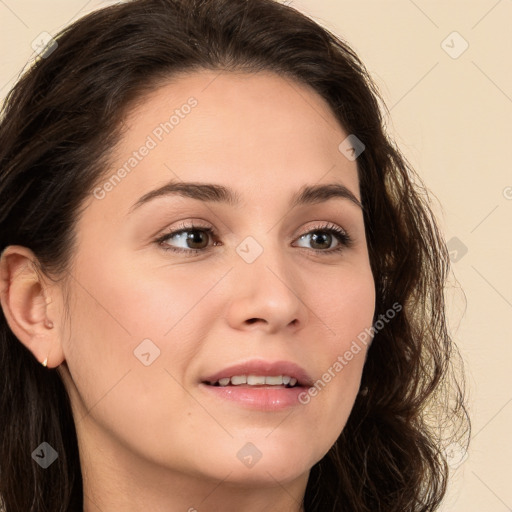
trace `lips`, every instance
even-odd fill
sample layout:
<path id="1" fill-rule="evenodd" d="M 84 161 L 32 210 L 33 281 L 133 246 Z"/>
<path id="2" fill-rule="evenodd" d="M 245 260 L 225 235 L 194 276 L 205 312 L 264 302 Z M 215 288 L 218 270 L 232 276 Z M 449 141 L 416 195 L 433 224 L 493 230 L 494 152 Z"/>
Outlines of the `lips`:
<path id="1" fill-rule="evenodd" d="M 215 386 L 237 385 L 252 386 L 262 386 L 283 385 L 289 387 L 310 387 L 314 383 L 308 373 L 300 366 L 290 361 L 278 361 L 252 360 L 244 363 L 236 364 L 223 369 L 202 379 L 203 384 Z M 282 382 L 278 381 L 281 376 Z"/>

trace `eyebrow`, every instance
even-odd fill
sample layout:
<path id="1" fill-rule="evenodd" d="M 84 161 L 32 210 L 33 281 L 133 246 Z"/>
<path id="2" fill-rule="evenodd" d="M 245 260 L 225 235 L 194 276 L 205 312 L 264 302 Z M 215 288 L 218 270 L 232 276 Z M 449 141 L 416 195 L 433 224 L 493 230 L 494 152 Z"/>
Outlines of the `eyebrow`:
<path id="1" fill-rule="evenodd" d="M 239 206 L 241 202 L 241 198 L 238 193 L 228 187 L 216 184 L 199 182 L 194 182 L 172 181 L 159 188 L 151 191 L 142 196 L 129 210 L 129 214 L 143 205 L 155 199 L 172 195 L 176 195 L 206 202 L 221 203 L 225 203 L 231 206 Z M 308 185 L 304 186 L 291 197 L 289 207 L 293 208 L 300 205 L 315 204 L 327 201 L 334 198 L 339 198 L 348 200 L 364 210 L 363 206 L 359 199 L 344 185 L 337 183 L 328 183 L 330 184 L 312 185 Z"/>

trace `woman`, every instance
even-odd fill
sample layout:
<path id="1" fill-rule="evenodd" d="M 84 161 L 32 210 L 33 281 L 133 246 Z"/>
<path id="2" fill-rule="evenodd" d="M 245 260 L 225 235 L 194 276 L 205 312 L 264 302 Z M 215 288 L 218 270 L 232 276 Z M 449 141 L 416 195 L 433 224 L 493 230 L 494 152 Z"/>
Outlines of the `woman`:
<path id="1" fill-rule="evenodd" d="M 295 10 L 270 0 L 136 0 L 95 11 L 63 31 L 8 95 L 0 128 L 1 346 L 0 492 L 6 511 L 220 510 L 339 511 L 432 511 L 438 508 L 446 489 L 448 470 L 444 446 L 461 441 L 469 426 L 462 387 L 452 377 L 454 347 L 446 328 L 443 293 L 448 264 L 446 248 L 416 175 L 384 132 L 376 89 L 361 62 L 348 45 Z"/>

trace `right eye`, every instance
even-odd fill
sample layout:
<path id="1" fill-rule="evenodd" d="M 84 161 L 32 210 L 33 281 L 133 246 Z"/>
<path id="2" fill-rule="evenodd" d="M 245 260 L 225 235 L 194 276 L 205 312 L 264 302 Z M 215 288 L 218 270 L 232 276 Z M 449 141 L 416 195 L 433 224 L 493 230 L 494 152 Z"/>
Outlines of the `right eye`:
<path id="1" fill-rule="evenodd" d="M 209 250 L 208 242 L 210 238 L 215 238 L 215 232 L 213 228 L 208 226 L 200 226 L 192 224 L 187 225 L 182 225 L 175 229 L 164 234 L 155 241 L 157 243 L 166 251 L 197 254 Z M 177 241 L 185 245 L 185 247 L 176 247 L 168 242 L 173 240 Z"/>

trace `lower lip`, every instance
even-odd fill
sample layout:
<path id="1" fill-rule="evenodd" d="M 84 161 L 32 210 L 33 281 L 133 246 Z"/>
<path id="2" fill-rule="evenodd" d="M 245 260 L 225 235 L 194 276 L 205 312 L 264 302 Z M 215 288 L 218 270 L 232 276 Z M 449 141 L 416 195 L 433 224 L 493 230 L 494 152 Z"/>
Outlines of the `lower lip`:
<path id="1" fill-rule="evenodd" d="M 298 398 L 300 394 L 307 391 L 307 388 L 299 386 L 291 388 L 279 387 L 251 387 L 242 385 L 238 386 L 214 386 L 201 383 L 200 387 L 210 394 L 224 400 L 231 401 L 240 406 L 251 409 L 267 411 L 274 411 L 302 405 Z"/>

